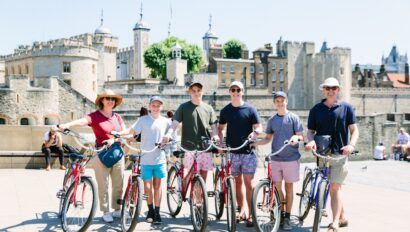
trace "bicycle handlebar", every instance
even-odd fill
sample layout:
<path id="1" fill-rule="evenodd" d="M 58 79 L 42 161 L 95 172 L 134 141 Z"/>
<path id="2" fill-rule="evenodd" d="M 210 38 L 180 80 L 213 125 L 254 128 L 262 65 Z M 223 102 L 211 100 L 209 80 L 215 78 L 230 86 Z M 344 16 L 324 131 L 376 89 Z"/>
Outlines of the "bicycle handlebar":
<path id="1" fill-rule="evenodd" d="M 111 134 L 115 137 L 113 138 L 121 139 L 122 143 L 125 144 L 126 147 L 133 151 L 137 152 L 146 153 L 150 153 L 161 147 L 162 143 L 154 143 L 155 146 L 150 150 L 144 150 L 140 148 L 136 148 L 132 146 L 128 143 L 127 139 L 132 138 L 133 138 L 133 136 L 127 135 L 121 135 L 114 133 Z M 164 145 L 167 145 L 172 144 L 176 142 L 174 140 L 170 140 L 169 142 Z"/>
<path id="2" fill-rule="evenodd" d="M 325 156 L 317 153 L 316 150 L 312 150 L 312 154 L 317 157 L 322 159 L 331 160 L 339 160 L 343 159 L 347 157 L 346 155 L 339 155 L 335 157 L 336 156 Z M 354 151 L 353 151 L 351 155 L 358 155 L 359 152 L 356 150 Z"/>
<path id="3" fill-rule="evenodd" d="M 243 143 L 243 144 L 238 147 L 234 148 L 228 147 L 230 146 L 224 147 L 220 147 L 217 145 L 215 143 L 212 139 L 211 141 L 211 145 L 217 149 L 225 151 L 234 151 L 239 150 L 246 146 L 246 145 L 252 143 L 250 142 L 254 142 L 252 140 L 248 139 Z"/>
<path id="4" fill-rule="evenodd" d="M 178 147 L 183 151 L 187 153 L 193 153 L 197 154 L 200 153 L 204 153 L 208 151 L 212 148 L 213 144 L 212 146 L 212 141 L 209 146 L 204 150 L 193 150 L 193 151 L 183 148 L 181 144 L 178 144 Z"/>

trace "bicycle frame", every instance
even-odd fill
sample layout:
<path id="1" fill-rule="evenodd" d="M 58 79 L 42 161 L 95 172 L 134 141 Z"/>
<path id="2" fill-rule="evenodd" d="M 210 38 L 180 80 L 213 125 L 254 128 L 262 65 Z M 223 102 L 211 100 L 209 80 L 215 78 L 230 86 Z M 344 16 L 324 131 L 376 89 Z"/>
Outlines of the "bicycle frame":
<path id="1" fill-rule="evenodd" d="M 187 195 L 188 191 L 187 191 L 192 182 L 194 177 L 200 174 L 197 168 L 197 163 L 196 158 L 195 156 L 192 166 L 188 172 L 188 174 L 185 178 L 184 173 L 184 166 L 182 162 L 180 165 L 174 165 L 177 171 L 176 175 L 174 177 L 173 181 L 176 180 L 177 176 L 180 176 L 183 181 L 182 186 L 182 200 L 185 201 L 187 200 Z M 193 193 L 193 188 L 190 188 L 191 192 L 189 193 Z M 196 156 L 196 155 L 197 154 L 193 155 Z"/>
<path id="2" fill-rule="evenodd" d="M 128 193 L 132 185 L 133 187 L 133 177 L 140 176 L 141 174 L 141 167 L 140 165 L 141 155 L 139 155 L 137 160 L 133 162 L 132 166 L 132 170 L 131 174 L 128 178 L 126 190 L 126 193 Z M 127 194 L 125 195 L 127 195 L 125 200 L 129 200 L 128 199 L 130 196 Z"/>

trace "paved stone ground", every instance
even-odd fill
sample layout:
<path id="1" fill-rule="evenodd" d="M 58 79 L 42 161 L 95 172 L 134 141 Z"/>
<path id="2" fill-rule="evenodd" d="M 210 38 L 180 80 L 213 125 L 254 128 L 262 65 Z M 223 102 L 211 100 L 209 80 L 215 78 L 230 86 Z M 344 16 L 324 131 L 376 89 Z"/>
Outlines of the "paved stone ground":
<path id="1" fill-rule="evenodd" d="M 344 197 L 346 211 L 350 224 L 348 228 L 344 228 L 339 231 L 366 231 L 379 232 L 390 231 L 401 232 L 410 231 L 409 219 L 410 201 L 410 163 L 394 161 L 358 161 L 349 163 L 350 172 L 347 183 L 344 189 Z M 9 169 L 0 169 L 0 231 L 61 231 L 60 221 L 57 216 L 58 200 L 55 195 L 61 184 L 63 172 L 59 170 L 48 172 L 41 170 Z M 192 231 L 192 226 L 189 217 L 188 203 L 184 204 L 182 211 L 176 219 L 170 218 L 166 204 L 165 195 L 163 197 L 161 212 L 163 219 L 163 225 L 154 227 L 147 223 L 139 223 L 136 231 Z M 216 221 L 213 198 L 209 198 L 210 211 L 208 231 L 226 231 L 226 220 Z M 101 214 L 97 213 L 90 231 L 120 231 L 119 220 L 111 224 L 106 224 L 102 221 Z M 303 224 L 297 221 L 296 216 L 292 216 L 294 225 L 293 232 L 302 232 L 311 231 L 314 211 L 311 212 Z M 237 231 L 254 231 L 254 229 L 246 228 L 244 224 L 240 224 Z M 296 196 L 292 214 L 297 214 L 298 198 Z M 258 179 L 263 177 L 263 170 L 261 167 L 258 171 Z M 312 166 L 315 164 L 302 164 L 301 171 L 302 176 L 305 165 Z M 295 191 L 300 191 L 300 181 L 295 187 Z M 324 225 L 328 225 L 330 218 L 324 218 Z M 145 216 L 146 208 L 145 203 L 142 210 Z M 328 207 L 329 217 L 332 213 Z M 93 170 L 87 170 L 91 175 Z M 210 181 L 207 182 L 210 189 Z"/>

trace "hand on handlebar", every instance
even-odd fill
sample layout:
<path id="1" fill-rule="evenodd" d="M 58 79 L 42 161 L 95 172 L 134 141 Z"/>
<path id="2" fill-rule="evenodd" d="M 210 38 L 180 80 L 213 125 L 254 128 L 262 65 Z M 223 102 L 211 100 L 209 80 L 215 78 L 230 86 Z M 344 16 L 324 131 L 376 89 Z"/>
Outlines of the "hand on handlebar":
<path id="1" fill-rule="evenodd" d="M 355 148 L 351 145 L 347 145 L 341 148 L 343 156 L 344 155 L 351 155 L 353 152 Z"/>
<path id="2" fill-rule="evenodd" d="M 113 138 L 120 138 L 121 136 L 120 132 L 116 131 L 112 131 L 109 133 L 115 137 Z"/>
<path id="3" fill-rule="evenodd" d="M 289 140 L 290 145 L 297 145 L 301 140 L 299 135 L 293 135 Z"/>
<path id="4" fill-rule="evenodd" d="M 316 150 L 317 148 L 317 146 L 314 140 L 313 140 L 309 142 L 305 145 L 305 151 L 307 151 Z"/>
<path id="5" fill-rule="evenodd" d="M 108 147 L 109 147 L 115 142 L 114 138 L 109 139 L 105 140 L 102 142 L 102 143 L 106 145 Z"/>

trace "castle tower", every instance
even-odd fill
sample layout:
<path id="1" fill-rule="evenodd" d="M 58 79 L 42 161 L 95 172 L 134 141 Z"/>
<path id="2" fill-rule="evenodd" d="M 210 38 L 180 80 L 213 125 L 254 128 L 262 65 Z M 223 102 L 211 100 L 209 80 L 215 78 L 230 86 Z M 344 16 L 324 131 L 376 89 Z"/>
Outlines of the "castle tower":
<path id="1" fill-rule="evenodd" d="M 180 45 L 177 42 L 172 48 L 172 57 L 171 59 L 167 61 L 167 77 L 168 81 L 172 82 L 177 86 L 184 86 L 184 78 L 186 73 L 187 75 L 187 60 L 185 60 L 181 59 L 181 53 L 182 49 Z"/>
<path id="2" fill-rule="evenodd" d="M 205 55 L 205 60 L 208 64 L 209 63 L 210 55 L 210 48 L 212 48 L 217 42 L 218 37 L 216 35 L 212 30 L 212 15 L 210 15 L 209 20 L 209 28 L 208 30 L 203 37 L 203 48 Z"/>
<path id="3" fill-rule="evenodd" d="M 134 28 L 133 27 L 134 35 L 134 73 L 133 78 L 136 79 L 144 79 L 148 77 L 149 75 L 149 69 L 145 66 L 144 62 L 143 55 L 146 49 L 148 48 L 149 44 L 149 33 L 150 29 L 147 24 L 146 24 L 142 21 L 143 15 L 143 11 L 142 4 L 141 2 L 140 20 L 136 24 Z"/>

